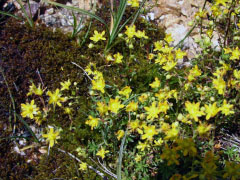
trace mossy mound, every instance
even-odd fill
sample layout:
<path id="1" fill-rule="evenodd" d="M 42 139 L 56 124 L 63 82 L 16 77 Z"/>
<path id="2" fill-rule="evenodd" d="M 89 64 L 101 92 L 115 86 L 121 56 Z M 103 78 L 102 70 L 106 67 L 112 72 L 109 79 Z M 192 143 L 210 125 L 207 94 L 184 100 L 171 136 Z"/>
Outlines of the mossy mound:
<path id="1" fill-rule="evenodd" d="M 96 174 L 93 172 L 83 175 L 79 175 L 78 169 L 76 161 L 63 154 L 59 153 L 55 148 L 59 147 L 68 152 L 75 153 L 75 149 L 81 145 L 86 145 L 86 143 L 94 137 L 94 139 L 101 138 L 100 134 L 92 133 L 85 125 L 85 121 L 90 105 L 88 99 L 88 88 L 91 83 L 84 75 L 81 69 L 72 64 L 73 61 L 84 69 L 89 62 L 96 63 L 99 70 L 103 72 L 106 79 L 106 83 L 110 85 L 115 84 L 121 87 L 127 83 L 131 85 L 134 91 L 145 91 L 147 85 L 154 77 L 154 72 L 148 72 L 149 64 L 145 58 L 147 52 L 151 52 L 151 47 L 146 45 L 147 43 L 142 47 L 135 48 L 133 53 L 127 48 L 124 41 L 111 49 L 109 53 L 115 53 L 119 52 L 128 58 L 123 61 L 128 64 L 127 68 L 123 69 L 124 66 L 118 65 L 114 65 L 108 66 L 102 53 L 106 43 L 99 43 L 95 48 L 89 49 L 87 45 L 90 43 L 89 36 L 86 40 L 85 44 L 80 48 L 75 40 L 71 39 L 69 35 L 63 34 L 59 29 L 55 32 L 43 25 L 32 28 L 11 19 L 0 29 L 0 65 L 3 69 L 17 108 L 17 113 L 20 114 L 20 104 L 30 100 L 26 95 L 32 80 L 35 84 L 42 83 L 50 90 L 54 90 L 61 87 L 59 82 L 65 81 L 69 79 L 72 83 L 77 82 L 78 90 L 75 92 L 79 102 L 73 105 L 75 111 L 73 115 L 72 122 L 73 129 L 69 128 L 71 123 L 68 118 L 61 110 L 57 110 L 57 118 L 48 119 L 48 123 L 64 128 L 58 145 L 51 150 L 50 156 L 43 156 L 39 164 L 26 163 L 24 158 L 16 155 L 18 162 L 15 174 L 10 174 L 11 168 L 4 169 L 6 163 L 11 167 L 17 164 L 11 158 L 12 157 L 10 140 L 0 141 L 6 145 L 1 152 L 1 159 L 5 159 L 5 163 L 0 163 L 1 173 L 2 178 L 25 179 L 29 177 L 34 177 L 34 179 L 48 179 L 56 177 L 61 178 L 68 178 L 81 177 L 85 179 L 96 179 Z M 2 82 L 0 85 L 0 101 L 1 103 L 0 114 L 4 122 L 9 125 L 9 117 L 13 118 L 12 108 L 9 94 L 6 85 L 3 80 L 2 76 L 0 76 Z M 164 32 L 145 20 L 139 19 L 135 24 L 138 29 L 145 29 L 148 36 L 150 37 L 149 42 L 156 41 L 164 37 Z M 102 31 L 105 28 L 97 22 L 93 20 L 92 27 L 88 35 L 92 36 L 94 30 Z M 20 122 L 16 122 L 16 132 L 25 131 L 24 127 Z M 88 29 L 87 24 L 80 35 L 81 40 Z M 34 124 L 33 120 L 25 119 L 28 124 Z M 3 138 L 10 136 L 11 133 L 0 135 Z M 100 15 L 104 8 L 98 12 Z M 4 131 L 4 129 L 1 125 L 0 129 Z M 127 10 L 128 14 L 132 10 Z M 135 55 L 130 57 L 130 53 Z M 54 171 L 59 167 L 59 171 Z M 105 12 L 105 17 L 108 17 Z M 148 29 L 155 29 L 154 31 Z"/>
<path id="2" fill-rule="evenodd" d="M 28 98 L 26 95 L 29 89 L 30 81 L 31 80 L 36 84 L 43 82 L 45 87 L 51 90 L 52 89 L 59 88 L 59 82 L 69 79 L 73 82 L 77 82 L 80 88 L 76 95 L 86 96 L 88 83 L 84 77 L 80 69 L 76 68 L 71 62 L 75 62 L 84 68 L 89 62 L 86 58 L 82 58 L 82 53 L 83 49 L 80 49 L 75 42 L 58 30 L 55 32 L 42 25 L 32 28 L 21 24 L 15 20 L 11 20 L 1 28 L 0 37 L 0 65 L 3 69 L 17 108 L 17 113 L 20 114 L 20 104 L 26 102 Z M 9 124 L 8 119 L 10 115 L 13 120 L 13 118 L 11 111 L 11 103 L 6 84 L 5 84 L 1 75 L 0 101 L 1 103 L 0 113 L 3 121 L 7 124 Z M 2 151 L 1 157 L 7 161 L 10 166 L 13 162 L 10 158 L 5 159 L 5 158 L 10 156 L 10 151 L 6 149 L 6 151 Z M 16 128 L 16 133 L 17 133 L 24 129 L 23 125 L 17 121 Z M 8 177 L 8 173 L 2 173 L 1 178 Z M 67 119 L 62 121 L 60 120 L 60 125 L 66 124 Z M 24 179 L 19 177 L 25 173 L 18 172 L 19 179 Z M 32 124 L 35 122 L 28 120 L 26 120 L 28 124 Z M 12 171 L 9 169 L 5 169 L 5 172 Z M 6 137 L 3 133 L 0 138 Z M 8 149 L 12 145 L 8 144 Z"/>

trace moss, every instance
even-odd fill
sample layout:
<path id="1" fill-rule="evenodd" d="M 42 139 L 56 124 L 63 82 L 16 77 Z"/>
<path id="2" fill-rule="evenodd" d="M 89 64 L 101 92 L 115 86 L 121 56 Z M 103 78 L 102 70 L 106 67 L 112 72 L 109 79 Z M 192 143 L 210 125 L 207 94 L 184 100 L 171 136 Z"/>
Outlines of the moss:
<path id="1" fill-rule="evenodd" d="M 69 36 L 64 34 L 59 29 L 55 32 L 43 25 L 36 26 L 35 28 L 30 28 L 14 20 L 10 20 L 0 29 L 0 66 L 3 68 L 17 107 L 17 113 L 20 113 L 20 104 L 25 103 L 28 99 L 27 94 L 31 80 L 36 84 L 43 82 L 45 87 L 52 90 L 60 87 L 59 82 L 69 79 L 73 82 L 77 82 L 78 90 L 76 93 L 77 98 L 76 103 L 72 106 L 75 110 L 73 116 L 72 121 L 65 115 L 61 109 L 57 109 L 55 118 L 48 119 L 48 124 L 53 124 L 64 129 L 61 135 L 61 140 L 57 146 L 69 152 L 73 153 L 76 148 L 80 146 L 85 146 L 89 140 L 94 139 L 101 142 L 101 136 L 96 132 L 90 131 L 89 127 L 84 124 L 91 105 L 88 96 L 88 87 L 90 83 L 84 76 L 83 71 L 71 63 L 75 62 L 84 68 L 90 62 L 95 62 L 104 75 L 108 84 L 122 86 L 129 83 L 132 88 L 135 87 L 134 91 L 139 92 L 145 91 L 149 86 L 145 86 L 155 77 L 155 71 L 148 71 L 149 65 L 145 58 L 147 53 L 153 48 L 145 43 L 144 48 L 135 48 L 133 52 L 126 48 L 125 41 L 110 49 L 110 53 L 122 52 L 126 57 L 133 53 L 136 57 L 124 59 L 128 66 L 125 70 L 122 65 L 117 65 L 107 66 L 104 58 L 101 54 L 106 42 L 99 43 L 96 48 L 88 49 L 87 45 L 90 41 L 88 36 L 84 45 L 80 47 Z M 76 167 L 77 163 L 73 160 L 65 155 L 57 151 L 52 148 L 49 158 L 45 155 L 37 165 L 30 164 L 26 164 L 24 158 L 18 159 L 23 169 L 12 175 L 16 179 L 24 179 L 26 174 L 35 179 L 68 178 L 80 177 L 83 179 L 97 179 L 96 174 L 92 171 L 85 174 L 79 174 Z M 145 29 L 147 34 L 150 38 L 148 42 L 156 41 L 163 38 L 164 34 L 162 29 L 159 29 L 153 24 L 140 19 L 135 23 L 138 29 L 142 30 Z M 8 125 L 10 99 L 6 85 L 2 83 L 0 86 L 0 101 L 1 103 L 0 114 Z M 92 35 L 95 29 L 101 31 L 105 29 L 99 22 L 93 20 L 93 24 L 89 34 Z M 15 165 L 11 157 L 12 154 L 5 149 L 3 156 L 7 157 L 7 162 L 10 167 Z M 110 9 L 106 6 L 97 13 L 102 15 L 104 20 L 108 21 L 110 17 L 108 13 L 104 12 L 104 8 Z M 2 177 L 8 176 L 12 168 L 8 168 L 5 173 L 0 173 Z M 17 133 L 24 129 L 24 128 L 21 123 L 17 124 Z M 87 25 L 80 35 L 80 39 L 82 39 L 87 30 Z M 129 17 L 131 9 L 127 9 L 125 19 Z M 28 124 L 34 124 L 33 121 L 26 119 Z M 3 142 L 7 147 L 10 146 L 7 142 Z M 9 135 L 5 134 L 0 137 L 6 137 Z M 70 129 L 71 123 L 74 128 Z M 156 30 L 151 30 L 147 30 L 152 28 Z"/>

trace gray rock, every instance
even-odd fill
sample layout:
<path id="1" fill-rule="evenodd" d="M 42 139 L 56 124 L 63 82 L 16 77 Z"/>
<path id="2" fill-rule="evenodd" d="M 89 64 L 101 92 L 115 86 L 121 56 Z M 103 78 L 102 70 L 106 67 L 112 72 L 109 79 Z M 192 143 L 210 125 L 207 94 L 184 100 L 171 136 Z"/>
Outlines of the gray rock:
<path id="1" fill-rule="evenodd" d="M 38 13 L 38 11 L 40 7 L 40 3 L 34 2 L 36 1 L 30 1 L 30 9 L 27 3 L 25 5 L 26 12 L 27 12 L 29 17 L 30 16 L 32 15 L 32 17 L 36 16 Z"/>
<path id="2" fill-rule="evenodd" d="M 68 24 L 65 18 L 61 18 L 60 21 L 62 26 L 67 26 Z"/>
<path id="3" fill-rule="evenodd" d="M 54 14 L 54 8 L 49 8 L 51 9 L 47 9 L 45 12 L 45 14 L 51 15 Z"/>

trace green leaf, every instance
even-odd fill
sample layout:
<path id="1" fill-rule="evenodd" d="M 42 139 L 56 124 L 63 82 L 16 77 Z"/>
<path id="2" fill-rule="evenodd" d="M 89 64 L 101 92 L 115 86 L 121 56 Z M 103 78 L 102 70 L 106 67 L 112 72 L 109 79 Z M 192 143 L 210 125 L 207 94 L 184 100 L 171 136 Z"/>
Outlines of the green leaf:
<path id="1" fill-rule="evenodd" d="M 33 131 L 32 130 L 26 122 L 27 121 L 24 121 L 22 117 L 20 115 L 16 114 L 18 118 L 24 125 L 34 138 L 36 143 L 37 141 L 39 143 L 40 142 Z"/>
<path id="2" fill-rule="evenodd" d="M 23 10 L 24 15 L 26 18 L 30 26 L 33 27 L 34 23 L 33 22 L 32 17 L 29 17 L 28 14 L 25 9 L 23 5 L 21 0 L 16 0 L 19 4 L 21 8 L 22 12 Z M 29 10 L 31 11 L 30 7 Z"/>
<path id="3" fill-rule="evenodd" d="M 12 14 L 7 12 L 1 11 L 0 10 L 0 14 L 6 15 L 14 18 L 20 20 L 24 20 L 18 16 Z"/>

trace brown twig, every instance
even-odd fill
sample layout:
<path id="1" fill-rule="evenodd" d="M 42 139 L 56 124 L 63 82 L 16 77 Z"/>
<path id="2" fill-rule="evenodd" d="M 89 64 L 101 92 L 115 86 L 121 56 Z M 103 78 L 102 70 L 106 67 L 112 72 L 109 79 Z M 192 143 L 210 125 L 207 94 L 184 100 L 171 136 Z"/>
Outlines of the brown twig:
<path id="1" fill-rule="evenodd" d="M 227 37 L 229 32 L 231 21 L 231 13 L 233 12 L 234 8 L 233 8 L 235 5 L 235 0 L 233 0 L 231 5 L 230 6 L 228 10 L 229 12 L 228 11 L 228 16 L 227 20 L 228 18 L 227 25 L 225 30 L 224 43 L 224 47 L 226 47 L 227 43 Z"/>

